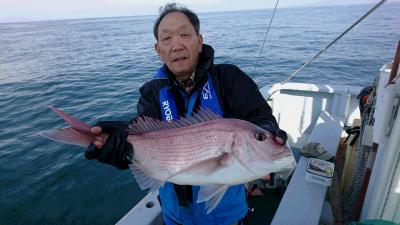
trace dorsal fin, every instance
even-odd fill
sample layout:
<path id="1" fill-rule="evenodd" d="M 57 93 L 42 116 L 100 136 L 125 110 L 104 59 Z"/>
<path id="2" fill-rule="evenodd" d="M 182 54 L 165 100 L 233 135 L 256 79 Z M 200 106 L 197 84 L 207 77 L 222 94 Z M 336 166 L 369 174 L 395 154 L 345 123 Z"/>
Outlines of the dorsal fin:
<path id="1" fill-rule="evenodd" d="M 187 116 L 178 120 L 169 122 L 163 121 L 149 117 L 145 116 L 139 117 L 136 121 L 129 125 L 129 134 L 138 134 L 156 131 L 167 129 L 170 129 L 184 127 L 195 124 L 203 122 L 221 118 L 222 117 L 207 108 L 200 107 L 199 111 L 192 116 Z"/>

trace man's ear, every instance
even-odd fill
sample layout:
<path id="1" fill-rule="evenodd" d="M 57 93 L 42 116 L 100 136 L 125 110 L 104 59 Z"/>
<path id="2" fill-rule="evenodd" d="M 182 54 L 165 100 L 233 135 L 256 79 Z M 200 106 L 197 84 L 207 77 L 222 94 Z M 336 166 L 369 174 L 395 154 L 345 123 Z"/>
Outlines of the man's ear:
<path id="1" fill-rule="evenodd" d="M 158 46 L 158 42 L 156 43 L 155 43 L 154 47 L 156 52 L 157 52 L 158 55 L 161 60 L 163 60 L 161 57 L 160 50 Z"/>
<path id="2" fill-rule="evenodd" d="M 197 39 L 199 46 L 199 53 L 203 52 L 202 51 L 203 39 L 201 34 L 200 33 L 197 37 Z"/>

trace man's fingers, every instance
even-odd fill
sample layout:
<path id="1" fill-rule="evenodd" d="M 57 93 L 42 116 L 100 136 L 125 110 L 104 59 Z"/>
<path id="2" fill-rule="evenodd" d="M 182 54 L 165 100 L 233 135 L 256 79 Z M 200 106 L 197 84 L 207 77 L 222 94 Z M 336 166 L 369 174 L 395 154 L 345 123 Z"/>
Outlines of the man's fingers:
<path id="1" fill-rule="evenodd" d="M 96 147 L 97 148 L 101 149 L 103 147 L 104 143 L 105 142 L 99 141 L 94 141 L 93 143 Z"/>
<path id="2" fill-rule="evenodd" d="M 284 143 L 283 139 L 277 136 L 275 136 L 275 142 L 281 145 L 285 144 Z"/>
<path id="3" fill-rule="evenodd" d="M 95 141 L 94 139 L 93 143 L 97 148 L 102 148 L 103 146 L 106 142 L 108 138 L 109 134 L 104 133 L 100 133 L 102 132 L 102 128 L 98 126 L 94 126 L 96 127 L 92 127 L 90 131 L 91 131 L 92 134 L 95 134 Z"/>
<path id="4" fill-rule="evenodd" d="M 269 174 L 263 177 L 261 178 L 266 182 L 268 182 L 271 178 L 271 176 Z"/>
<path id="5" fill-rule="evenodd" d="M 95 126 L 91 128 L 90 131 L 92 134 L 97 135 L 101 134 L 102 132 L 102 128 L 99 126 Z"/>

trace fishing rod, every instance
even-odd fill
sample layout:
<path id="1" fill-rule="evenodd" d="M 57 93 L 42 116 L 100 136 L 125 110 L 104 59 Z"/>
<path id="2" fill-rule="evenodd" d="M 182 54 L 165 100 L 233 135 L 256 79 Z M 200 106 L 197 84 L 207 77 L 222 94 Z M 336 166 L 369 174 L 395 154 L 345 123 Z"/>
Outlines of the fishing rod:
<path id="1" fill-rule="evenodd" d="M 266 41 L 271 25 L 277 8 L 279 1 L 280 0 L 277 0 L 271 17 L 268 28 L 267 29 L 263 42 L 263 43 L 258 56 L 256 62 L 254 66 L 253 73 L 254 74 L 258 63 L 261 56 L 262 51 Z"/>
<path id="2" fill-rule="evenodd" d="M 368 16 L 374 11 L 387 1 L 388 0 L 382 0 L 378 3 L 366 13 L 359 19 L 353 24 L 348 28 L 341 34 L 337 37 L 323 49 L 310 59 L 304 62 L 302 66 L 293 73 L 285 80 L 282 82 L 280 83 L 282 84 L 286 83 L 290 80 L 300 71 L 305 67 L 309 65 L 314 60 L 340 39 L 347 33 Z"/>

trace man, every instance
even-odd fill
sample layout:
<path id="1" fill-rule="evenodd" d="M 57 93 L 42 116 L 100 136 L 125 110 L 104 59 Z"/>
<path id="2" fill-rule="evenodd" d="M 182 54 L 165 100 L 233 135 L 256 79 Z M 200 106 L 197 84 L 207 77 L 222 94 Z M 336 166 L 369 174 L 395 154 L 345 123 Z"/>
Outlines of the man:
<path id="1" fill-rule="evenodd" d="M 175 120 L 195 112 L 200 106 L 208 108 L 224 117 L 238 118 L 249 121 L 269 131 L 275 135 L 276 142 L 283 145 L 287 141 L 286 133 L 279 128 L 270 108 L 259 92 L 257 86 L 250 77 L 234 65 L 223 64 L 217 65 L 213 64 L 214 50 L 209 46 L 204 44 L 200 31 L 200 25 L 197 15 L 188 9 L 172 3 L 165 6 L 155 23 L 153 32 L 156 39 L 155 50 L 164 64 L 156 73 L 154 79 L 144 84 L 140 89 L 141 96 L 137 106 L 139 116 L 148 116 L 168 121 Z M 160 190 L 160 198 L 165 224 L 214 224 L 218 225 L 238 224 L 246 215 L 248 208 L 246 203 L 244 185 L 237 185 L 229 188 L 218 205 L 211 213 L 207 214 L 203 203 L 196 203 L 199 186 L 178 185 L 167 182 Z M 88 159 L 96 158 L 101 162 L 109 164 L 121 169 L 127 169 L 131 157 L 135 149 L 126 140 L 126 124 L 115 122 L 101 122 L 96 126 L 92 128 L 92 133 L 97 134 L 97 140 L 87 150 L 85 154 Z"/>

